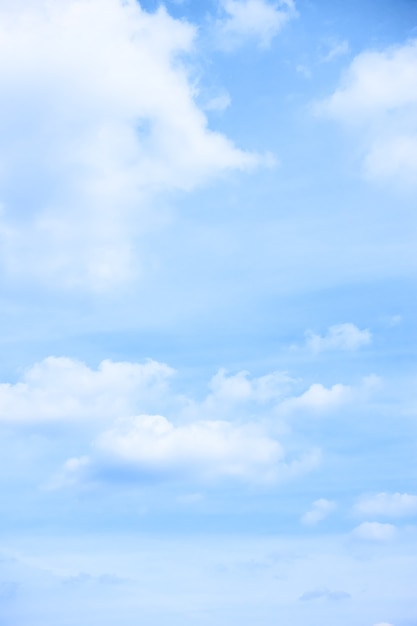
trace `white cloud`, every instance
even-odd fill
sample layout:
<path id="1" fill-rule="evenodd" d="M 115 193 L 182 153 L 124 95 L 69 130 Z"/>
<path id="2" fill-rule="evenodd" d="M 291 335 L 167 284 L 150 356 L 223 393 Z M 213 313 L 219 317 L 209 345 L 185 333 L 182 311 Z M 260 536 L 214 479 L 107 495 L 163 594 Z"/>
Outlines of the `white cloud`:
<path id="1" fill-rule="evenodd" d="M 174 371 L 166 365 L 150 360 L 142 364 L 137 363 L 104 361 L 100 363 L 97 369 L 91 369 L 82 362 L 67 358 L 48 357 L 27 370 L 20 381 L 15 384 L 0 384 L 0 421 L 23 422 L 24 423 L 92 418 L 114 418 L 119 415 L 128 414 L 140 408 L 145 409 L 153 402 L 163 403 L 163 397 L 166 391 L 167 383 Z"/>
<path id="2" fill-rule="evenodd" d="M 327 388 L 321 384 L 315 383 L 308 388 L 304 393 L 299 396 L 290 397 L 284 400 L 280 406 L 280 410 L 284 412 L 290 412 L 303 410 L 321 413 L 337 408 L 348 402 L 353 398 L 354 394 L 352 387 L 341 384 L 334 384 L 331 388 Z"/>
<path id="3" fill-rule="evenodd" d="M 411 40 L 402 46 L 391 47 L 383 51 L 366 51 L 356 56 L 345 74 L 340 87 L 326 100 L 316 107 L 316 112 L 326 115 L 345 124 L 357 127 L 363 140 L 363 169 L 366 176 L 372 179 L 392 179 L 408 184 L 417 182 L 417 40 Z"/>
<path id="4" fill-rule="evenodd" d="M 380 493 L 373 495 L 361 497 L 354 507 L 354 512 L 359 515 L 364 516 L 378 516 L 395 518 L 417 515 L 417 496 L 404 493 Z"/>
<path id="5" fill-rule="evenodd" d="M 132 467 L 144 472 L 165 475 L 187 473 L 191 476 L 200 476 L 206 479 L 226 477 L 255 480 L 266 482 L 274 481 L 277 476 L 277 465 L 284 460 L 284 452 L 282 446 L 276 441 L 264 434 L 260 428 L 254 424 L 240 425 L 224 421 L 203 421 L 177 426 L 160 415 L 142 415 L 118 421 L 114 427 L 100 435 L 96 442 L 98 451 L 119 462 L 128 464 Z"/>
<path id="6" fill-rule="evenodd" d="M 310 331 L 306 332 L 306 345 L 311 351 L 317 353 L 327 351 L 333 351 L 337 350 L 352 351 L 356 350 L 362 346 L 370 344 L 372 336 L 369 330 L 361 330 L 352 323 L 344 323 L 330 326 L 325 336 L 321 336 Z"/>
<path id="7" fill-rule="evenodd" d="M 297 15 L 293 0 L 281 0 L 277 2 L 269 2 L 265 0 L 223 0 L 222 5 L 226 16 L 217 22 L 219 45 L 226 50 L 233 50 L 249 40 L 256 41 L 262 49 L 268 47 L 272 40 L 289 20 Z"/>
<path id="8" fill-rule="evenodd" d="M 380 623 L 373 625 L 376 626 L 393 626 L 392 624 L 384 622 L 385 623 Z"/>
<path id="9" fill-rule="evenodd" d="M 352 532 L 352 536 L 357 539 L 369 541 L 386 541 L 392 539 L 394 536 L 397 528 L 391 524 L 375 522 L 365 522 L 356 527 Z"/>
<path id="10" fill-rule="evenodd" d="M 303 515 L 301 519 L 302 523 L 308 525 L 312 525 L 316 524 L 324 519 L 334 510 L 336 506 L 335 502 L 324 499 L 317 499 L 313 504 L 311 510 L 307 512 Z"/>
<path id="11" fill-rule="evenodd" d="M 188 190 L 230 169 L 248 169 L 260 161 L 257 156 L 240 151 L 223 135 L 209 130 L 206 117 L 195 101 L 197 89 L 187 70 L 193 54 L 195 28 L 184 21 L 171 18 L 163 8 L 149 15 L 135 0 L 65 0 L 55 3 L 36 0 L 30 2 L 2 3 L 0 9 L 0 127 L 2 137 L 0 156 L 0 201 L 4 206 L 0 229 L 3 265 L 11 276 L 30 276 L 63 286 L 86 286 L 93 289 L 102 289 L 130 279 L 139 268 L 132 242 L 153 222 L 150 207 L 159 193 L 177 189 Z"/>

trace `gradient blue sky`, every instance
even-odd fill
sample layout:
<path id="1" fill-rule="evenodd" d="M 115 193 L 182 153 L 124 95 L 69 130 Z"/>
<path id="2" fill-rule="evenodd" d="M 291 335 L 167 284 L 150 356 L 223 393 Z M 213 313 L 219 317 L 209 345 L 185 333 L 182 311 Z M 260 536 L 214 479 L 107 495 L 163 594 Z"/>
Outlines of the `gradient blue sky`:
<path id="1" fill-rule="evenodd" d="M 1 461 L 0 622 L 6 626 L 177 626 L 273 626 L 417 626 L 416 594 L 417 564 L 416 379 L 417 3 L 413 0 L 166 0 L 165 5 L 151 0 L 0 0 L 0 254 L 1 306 L 0 415 Z"/>

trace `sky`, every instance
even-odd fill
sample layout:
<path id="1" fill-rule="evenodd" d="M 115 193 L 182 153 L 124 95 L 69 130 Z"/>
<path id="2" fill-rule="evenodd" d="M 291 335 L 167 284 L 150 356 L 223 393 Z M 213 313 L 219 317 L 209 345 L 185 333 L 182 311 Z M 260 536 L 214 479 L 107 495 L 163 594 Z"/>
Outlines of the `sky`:
<path id="1" fill-rule="evenodd" d="M 0 486 L 0 624 L 6 626 L 230 626 L 416 626 L 417 530 L 416 210 L 417 174 L 417 3 L 413 0 L 89 0 L 0 0 Z"/>

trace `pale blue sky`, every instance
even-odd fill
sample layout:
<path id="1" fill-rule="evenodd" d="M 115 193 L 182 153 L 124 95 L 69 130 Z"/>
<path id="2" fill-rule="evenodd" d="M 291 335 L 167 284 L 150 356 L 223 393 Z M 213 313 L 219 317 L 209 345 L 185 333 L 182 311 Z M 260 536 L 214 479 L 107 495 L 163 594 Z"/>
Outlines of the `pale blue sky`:
<path id="1" fill-rule="evenodd" d="M 417 5 L 414 1 L 238 0 L 168 0 L 164 3 L 109 0 L 0 0 L 0 321 L 0 412 L 1 462 L 0 621 L 8 626 L 185 625 L 298 626 L 417 626 L 414 582 L 417 574 L 416 371 Z"/>

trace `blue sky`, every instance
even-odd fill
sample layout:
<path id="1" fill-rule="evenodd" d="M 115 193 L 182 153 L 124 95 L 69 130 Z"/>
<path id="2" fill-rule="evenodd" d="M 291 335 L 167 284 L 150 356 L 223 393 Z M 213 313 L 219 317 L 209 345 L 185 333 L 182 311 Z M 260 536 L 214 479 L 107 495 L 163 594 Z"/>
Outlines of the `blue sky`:
<path id="1" fill-rule="evenodd" d="M 0 0 L 0 269 L 1 291 L 0 430 L 2 457 L 0 473 L 0 622 L 8 626 L 204 625 L 315 626 L 416 626 L 415 581 L 417 570 L 416 407 L 416 358 L 417 8 L 415 1 L 237 0 L 142 0 L 13 0 Z"/>

